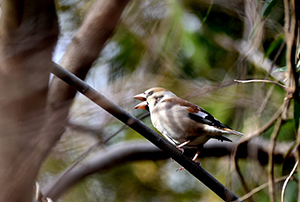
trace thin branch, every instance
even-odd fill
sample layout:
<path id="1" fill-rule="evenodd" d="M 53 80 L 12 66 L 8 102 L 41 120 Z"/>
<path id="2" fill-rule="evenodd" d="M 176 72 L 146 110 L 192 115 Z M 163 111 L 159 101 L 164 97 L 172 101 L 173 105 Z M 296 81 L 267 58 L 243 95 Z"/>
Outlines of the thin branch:
<path id="1" fill-rule="evenodd" d="M 299 36 L 298 38 L 299 24 L 299 16 L 300 8 L 299 1 L 295 0 L 284 0 L 285 22 L 285 31 L 287 48 L 286 53 L 286 58 L 288 71 L 289 75 L 288 79 L 288 84 L 294 91 L 292 92 L 294 100 L 294 102 L 300 102 L 299 87 L 299 75 L 296 68 L 296 58 Z M 297 152 L 296 157 L 298 163 L 299 160 L 299 138 L 300 132 L 298 127 L 297 136 Z M 300 193 L 299 195 L 300 187 L 300 183 L 298 183 L 298 201 L 300 201 Z M 299 165 L 298 167 L 298 171 L 300 171 Z M 286 111 L 285 115 L 286 113 L 287 115 L 287 109 Z M 287 97 L 289 96 L 288 94 Z"/>
<path id="2" fill-rule="evenodd" d="M 249 189 L 245 181 L 241 171 L 238 164 L 238 159 L 239 159 L 237 155 L 238 148 L 240 148 L 239 145 L 241 144 L 238 144 L 234 152 L 234 163 L 235 169 L 240 180 L 243 188 L 247 194 L 249 191 Z M 250 195 L 249 199 L 250 197 L 250 200 L 252 200 Z"/>
<path id="3" fill-rule="evenodd" d="M 109 141 L 119 133 L 124 130 L 128 128 L 128 125 L 124 125 L 112 135 L 108 137 L 108 138 L 103 141 L 103 144 L 105 144 Z M 149 113 L 145 113 L 141 115 L 138 117 L 136 118 L 139 120 L 141 120 L 149 116 L 150 113 L 148 112 Z"/>
<path id="4" fill-rule="evenodd" d="M 288 183 L 290 179 L 294 173 L 298 165 L 298 161 L 297 161 L 294 166 L 288 177 L 286 179 L 283 185 L 282 189 L 281 198 L 281 202 L 284 202 L 284 197 L 286 188 Z"/>
<path id="5" fill-rule="evenodd" d="M 219 44 L 220 46 L 226 50 L 232 51 L 234 50 L 247 59 L 247 61 L 252 62 L 255 66 L 260 67 L 266 71 L 271 71 L 269 70 L 273 68 L 277 69 L 279 67 L 275 65 L 274 66 L 273 61 L 269 60 L 271 59 L 265 58 L 265 54 L 261 52 L 253 47 L 252 43 L 246 40 L 235 40 L 225 35 L 216 35 L 215 40 L 215 42 Z M 281 74 L 276 74 L 271 72 L 271 76 L 276 79 L 282 81 L 286 78 Z"/>
<path id="6" fill-rule="evenodd" d="M 73 169 L 81 162 L 93 151 L 100 146 L 103 146 L 110 140 L 122 131 L 128 127 L 127 125 L 123 125 L 120 129 L 115 132 L 105 140 L 103 141 L 100 140 L 79 156 L 68 168 L 64 171 L 63 172 L 60 176 L 56 181 L 56 183 L 59 183 L 64 180 L 64 177 Z M 149 114 L 150 113 L 147 113 L 143 114 L 139 117 L 137 118 L 140 120 L 148 116 Z"/>
<path id="7" fill-rule="evenodd" d="M 240 139 L 240 140 L 235 148 L 235 149 L 233 153 L 233 161 L 235 169 L 241 182 L 243 187 L 246 192 L 250 192 L 247 190 L 249 190 L 247 185 L 240 170 L 238 163 L 239 156 L 237 154 L 238 150 L 242 144 L 245 144 L 250 140 L 256 137 L 264 132 L 271 127 L 282 113 L 284 104 L 282 105 L 267 124 L 258 130 L 254 132 L 254 133 L 244 137 L 245 138 Z"/>
<path id="8" fill-rule="evenodd" d="M 268 91 L 265 98 L 264 99 L 257 113 L 259 116 L 260 118 L 262 114 L 262 113 L 265 109 L 267 105 L 267 104 L 271 97 L 274 91 L 274 85 L 272 85 Z"/>
<path id="9" fill-rule="evenodd" d="M 287 65 L 289 76 L 288 86 L 289 86 L 294 89 L 293 90 L 293 96 L 298 102 L 300 101 L 299 94 L 299 80 L 298 82 L 299 76 L 296 67 L 296 58 L 298 34 L 298 25 L 299 5 L 299 1 L 295 0 L 284 0 L 285 19 L 285 23 L 286 45 L 287 43 L 286 57 Z"/>
<path id="10" fill-rule="evenodd" d="M 250 198 L 252 196 L 259 192 L 269 186 L 267 185 L 269 184 L 267 181 L 266 183 L 262 184 L 259 186 L 253 189 L 248 193 L 241 197 L 239 198 L 242 200 L 246 200 Z M 280 178 L 275 179 L 275 183 L 278 183 L 286 179 L 289 176 L 281 176 L 283 177 L 278 177 Z"/>
<path id="11" fill-rule="evenodd" d="M 270 75 L 272 71 L 276 61 L 277 61 L 277 60 L 285 45 L 285 42 L 283 41 L 280 46 L 279 49 L 276 54 L 273 60 L 270 68 L 269 71 L 268 71 L 266 76 L 265 77 L 266 80 Z"/>
<path id="12" fill-rule="evenodd" d="M 166 140 L 160 135 L 148 127 L 143 123 L 137 119 L 109 100 L 104 96 L 91 87 L 71 73 L 66 70 L 57 64 L 53 64 L 52 73 L 73 87 L 92 101 L 101 107 L 121 121 L 142 135 L 154 144 L 165 152 L 181 165 L 188 171 L 225 201 L 231 201 L 239 198 L 235 195 L 200 166 L 184 155 L 176 147 Z"/>
<path id="13" fill-rule="evenodd" d="M 286 91 L 288 91 L 288 88 L 285 86 L 275 81 L 266 80 L 262 80 L 257 79 L 253 80 L 234 80 L 235 82 L 240 83 L 271 83 L 276 85 L 280 87 Z"/>
<path id="14" fill-rule="evenodd" d="M 297 135 L 297 139 L 296 141 L 297 143 L 296 148 L 296 152 L 295 157 L 296 161 L 298 161 L 299 163 L 300 159 L 300 127 L 298 127 Z M 296 201 L 300 202 L 300 193 L 299 195 L 300 191 L 300 184 L 298 181 L 298 200 Z M 299 176 L 300 170 L 300 166 L 297 167 L 298 174 Z"/>
<path id="15" fill-rule="evenodd" d="M 43 192 L 46 196 L 51 198 L 56 199 L 73 185 L 80 180 L 96 172 L 104 172 L 111 168 L 119 166 L 132 161 L 151 160 L 162 160 L 169 159 L 169 155 L 164 152 L 149 142 L 144 140 L 140 141 L 127 141 L 110 146 L 97 151 L 90 156 L 75 167 L 71 169 L 72 165 L 56 177 L 53 181 L 48 184 Z M 236 143 L 228 143 L 217 141 L 209 141 L 204 147 L 200 155 L 201 158 L 210 157 L 222 157 L 230 155 L 236 146 Z M 259 138 L 258 140 L 249 142 L 250 144 L 245 144 L 240 147 L 243 150 L 255 151 L 261 155 L 259 156 L 254 156 L 246 152 L 239 158 L 248 158 L 254 161 L 258 161 L 263 165 L 267 164 L 268 160 L 263 157 L 267 157 L 269 142 Z M 275 149 L 275 163 L 282 164 L 285 155 L 292 143 L 279 143 L 279 147 Z M 196 149 L 185 148 L 185 154 L 192 157 L 195 153 Z M 293 158 L 292 154 L 288 159 Z M 295 159 L 291 159 L 292 162 Z"/>
<path id="16" fill-rule="evenodd" d="M 273 202 L 275 202 L 275 194 L 274 190 L 275 186 L 274 177 L 274 153 L 276 142 L 277 137 L 279 133 L 280 128 L 282 124 L 282 118 L 280 117 L 277 122 L 275 126 L 274 130 L 271 136 L 271 144 L 269 148 L 269 158 L 268 169 L 269 173 L 268 174 L 269 192 L 270 201 Z"/>

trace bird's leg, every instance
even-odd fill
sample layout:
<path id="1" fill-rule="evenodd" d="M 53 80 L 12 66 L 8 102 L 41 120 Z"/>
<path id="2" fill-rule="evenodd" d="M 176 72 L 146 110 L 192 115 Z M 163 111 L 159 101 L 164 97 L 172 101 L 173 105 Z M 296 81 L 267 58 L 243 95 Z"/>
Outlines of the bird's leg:
<path id="1" fill-rule="evenodd" d="M 201 162 L 197 161 L 196 160 L 201 151 L 201 150 L 198 149 L 197 153 L 195 155 L 192 160 L 196 163 L 201 166 L 202 165 Z"/>
<path id="2" fill-rule="evenodd" d="M 195 155 L 192 160 L 195 162 L 195 161 L 200 153 L 201 151 L 198 149 L 197 153 Z"/>
<path id="3" fill-rule="evenodd" d="M 196 163 L 200 165 L 201 167 L 201 162 L 197 162 L 196 160 L 198 157 L 203 148 L 203 145 L 198 145 L 197 148 L 198 149 L 196 154 L 195 155 L 192 160 Z"/>
<path id="4" fill-rule="evenodd" d="M 180 148 L 188 144 L 189 142 L 190 144 L 190 140 L 186 141 L 175 147 L 178 149 L 181 151 L 182 151 L 183 154 L 184 150 L 185 149 Z"/>
<path id="5" fill-rule="evenodd" d="M 201 162 L 196 161 L 197 158 L 201 151 L 203 147 L 198 147 L 197 153 L 195 155 L 192 160 L 193 161 L 199 165 L 201 166 Z M 184 170 L 184 167 L 181 167 L 177 169 L 176 172 L 179 171 Z"/>

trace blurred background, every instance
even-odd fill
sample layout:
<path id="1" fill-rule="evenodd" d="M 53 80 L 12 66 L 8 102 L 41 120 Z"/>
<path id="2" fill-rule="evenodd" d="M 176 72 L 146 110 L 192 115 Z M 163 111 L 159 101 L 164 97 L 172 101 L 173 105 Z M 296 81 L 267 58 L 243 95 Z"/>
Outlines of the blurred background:
<path id="1" fill-rule="evenodd" d="M 139 102 L 132 99 L 133 95 L 140 93 L 151 87 L 159 86 L 167 88 L 179 96 L 201 106 L 225 124 L 247 135 L 264 126 L 281 106 L 286 92 L 276 85 L 259 83 L 237 84 L 233 79 L 267 79 L 284 82 L 285 74 L 284 17 L 283 1 L 275 0 L 260 1 L 234 0 L 141 0 L 130 2 L 123 13 L 121 21 L 114 34 L 101 53 L 87 77 L 86 82 L 130 113 L 138 116 L 146 112 L 132 109 Z M 157 161 L 142 161 L 126 163 L 102 173 L 90 175 L 77 184 L 60 199 L 60 201 L 143 201 L 147 202 L 162 201 L 221 201 L 217 196 L 186 171 L 174 172 L 180 166 L 174 161 L 168 159 Z M 41 184 L 46 184 L 78 158 L 83 153 L 99 142 L 105 142 L 102 146 L 107 146 L 130 140 L 144 139 L 142 136 L 130 129 L 123 130 L 106 142 L 105 141 L 124 125 L 83 96 L 78 94 L 72 105 L 68 127 L 61 140 L 43 166 L 40 175 Z M 67 47 L 81 24 L 93 1 L 81 0 L 59 0 L 57 4 L 61 34 L 54 56 L 54 61 L 59 62 Z M 203 167 L 238 196 L 246 194 L 234 169 L 231 156 L 223 157 L 200 158 Z M 244 159 L 239 161 L 240 167 L 250 189 L 267 182 L 267 167 L 254 160 Z M 290 119 L 285 122 L 278 136 L 278 141 L 291 143 L 295 138 L 294 121 Z M 290 182 L 287 188 L 286 201 L 297 201 L 297 182 Z M 267 188 L 254 195 L 254 201 L 269 201 Z M 260 136 L 268 142 L 274 127 L 272 127 Z M 275 168 L 275 177 L 283 175 L 282 164 L 277 164 Z M 142 120 L 153 129 L 149 117 Z"/>

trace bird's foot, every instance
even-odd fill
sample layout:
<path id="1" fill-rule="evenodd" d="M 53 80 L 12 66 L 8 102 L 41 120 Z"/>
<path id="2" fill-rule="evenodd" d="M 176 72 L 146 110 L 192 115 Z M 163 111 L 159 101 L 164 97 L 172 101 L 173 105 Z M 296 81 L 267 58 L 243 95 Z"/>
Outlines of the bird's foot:
<path id="1" fill-rule="evenodd" d="M 179 167 L 181 168 L 176 169 L 176 172 L 186 169 L 183 167 Z"/>
<path id="2" fill-rule="evenodd" d="M 198 161 L 194 161 L 196 164 L 202 167 L 202 163 Z"/>
<path id="3" fill-rule="evenodd" d="M 176 168 L 176 172 L 186 169 L 183 167 L 181 167 L 177 169 Z M 202 163 L 198 161 L 194 161 L 196 164 L 202 167 Z"/>

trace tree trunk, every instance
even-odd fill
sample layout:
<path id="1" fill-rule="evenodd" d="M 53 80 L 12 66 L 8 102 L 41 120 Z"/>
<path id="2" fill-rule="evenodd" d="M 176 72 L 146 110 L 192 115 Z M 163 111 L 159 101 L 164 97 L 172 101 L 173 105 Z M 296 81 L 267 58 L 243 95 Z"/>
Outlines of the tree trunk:
<path id="1" fill-rule="evenodd" d="M 54 1 L 48 0 L 41 1 L 33 0 L 2 0 L 2 13 L 0 25 L 0 95 L 0 188 L 0 202 L 15 201 L 27 202 L 32 200 L 33 189 L 37 173 L 44 158 L 51 145 L 43 141 L 41 137 L 41 131 L 46 119 L 46 105 L 50 70 L 52 65 L 52 52 L 58 36 L 58 27 Z"/>

